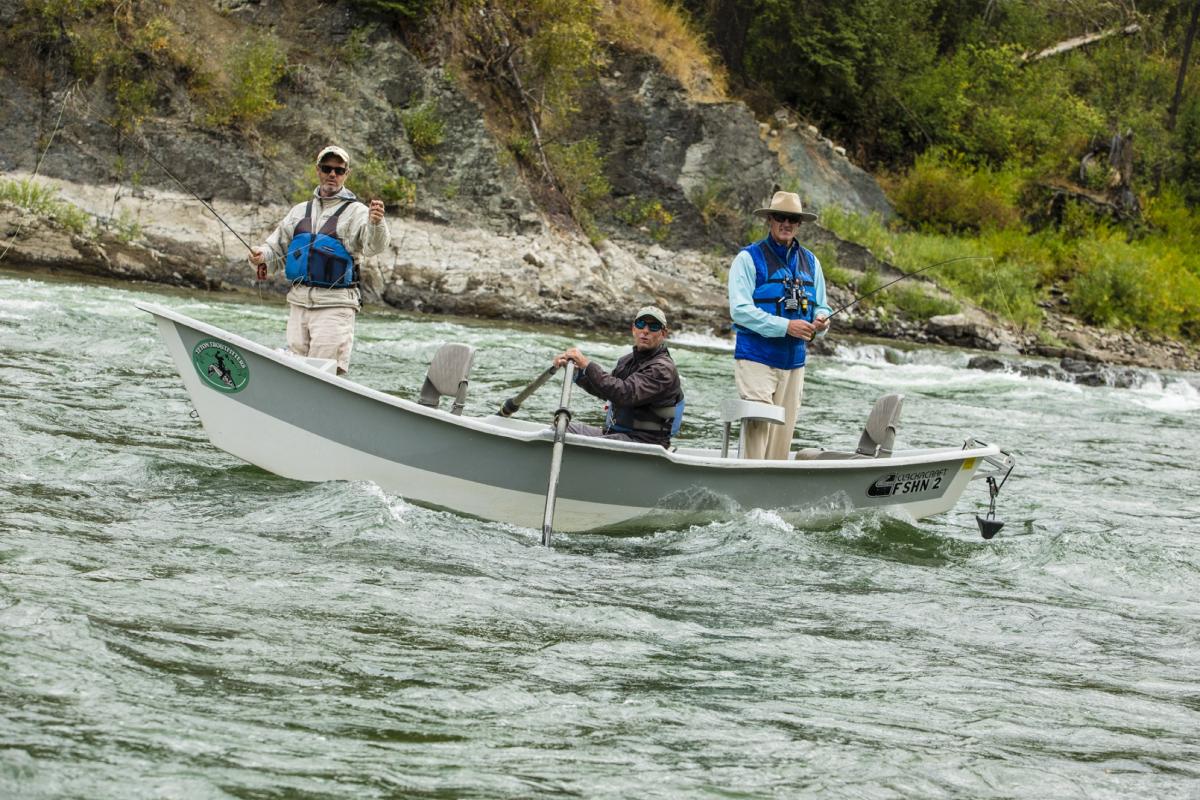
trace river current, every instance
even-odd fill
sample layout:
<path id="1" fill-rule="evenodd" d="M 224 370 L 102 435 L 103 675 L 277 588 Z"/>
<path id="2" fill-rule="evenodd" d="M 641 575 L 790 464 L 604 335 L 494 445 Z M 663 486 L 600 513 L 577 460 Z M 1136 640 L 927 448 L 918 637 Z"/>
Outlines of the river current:
<path id="1" fill-rule="evenodd" d="M 875 396 L 893 390 L 906 394 L 898 446 L 957 445 L 970 435 L 1013 451 L 1018 465 L 998 500 L 1006 528 L 991 542 L 979 538 L 973 516 L 986 508 L 986 487 L 976 481 L 952 512 L 920 522 L 878 512 L 797 524 L 754 509 L 716 523 L 631 537 L 559 534 L 552 549 L 540 547 L 538 532 L 418 507 L 369 483 L 295 483 L 252 467 L 209 445 L 150 317 L 131 304 L 146 299 L 273 346 L 282 346 L 285 309 L 277 297 L 259 303 L 0 273 L 0 798 L 678 798 L 1183 798 L 1200 796 L 1200 469 L 1200 398 L 1196 375 L 1153 375 L 1131 390 L 968 370 L 966 352 L 838 341 L 837 353 L 810 361 L 799 443 L 852 448 Z M 360 316 L 351 378 L 414 399 L 433 351 L 448 340 L 477 347 L 467 413 L 488 413 L 532 379 L 559 349 L 574 343 L 609 367 L 629 346 L 622 337 L 371 311 Z M 683 331 L 671 347 L 687 384 L 688 416 L 680 443 L 717 444 L 719 400 L 734 395 L 728 342 Z M 521 416 L 549 421 L 560 390 L 554 381 L 526 403 Z M 598 403 L 576 395 L 577 420 L 598 422 Z"/>

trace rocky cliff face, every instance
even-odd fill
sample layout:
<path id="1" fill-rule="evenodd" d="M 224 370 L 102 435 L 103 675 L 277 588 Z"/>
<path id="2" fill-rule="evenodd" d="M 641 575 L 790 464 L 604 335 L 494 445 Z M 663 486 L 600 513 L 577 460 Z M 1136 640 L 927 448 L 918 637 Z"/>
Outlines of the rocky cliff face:
<path id="1" fill-rule="evenodd" d="M 651 301 L 667 309 L 677 328 L 727 331 L 724 273 L 737 248 L 760 233 L 750 215 L 776 183 L 800 192 L 807 205 L 818 212 L 836 205 L 856 213 L 891 217 L 891 209 L 875 181 L 848 161 L 840 148 L 785 112 L 759 122 L 741 102 L 697 103 L 646 55 L 613 51 L 605 71 L 588 90 L 570 136 L 598 141 L 613 199 L 595 214 L 601 237 L 589 237 L 539 208 L 511 154 L 492 132 L 471 87 L 444 64 L 416 57 L 396 38 L 376 30 L 359 59 L 298 59 L 282 85 L 283 106 L 252 137 L 210 128 L 183 91 L 169 92 L 136 141 L 101 121 L 110 111 L 105 87 L 78 85 L 53 61 L 0 72 L 0 165 L 11 178 L 28 177 L 44 152 L 38 176 L 95 219 L 93 230 L 75 234 L 32 212 L 0 203 L 0 234 L 12 244 L 0 266 L 73 271 L 201 288 L 285 292 L 282 275 L 256 287 L 240 242 L 150 157 L 151 152 L 182 184 L 204 199 L 244 238 L 255 244 L 267 236 L 302 185 L 313 154 L 328 141 L 343 144 L 361 164 L 368 156 L 416 185 L 415 203 L 390 210 L 392 250 L 365 264 L 366 300 L 405 309 L 601 328 L 624 324 L 631 308 Z M 839 327 L 870 334 L 999 350 L 1160 366 L 1195 367 L 1195 358 L 1174 344 L 1089 339 L 1052 314 L 1047 324 L 1080 346 L 1049 353 L 1032 333 L 1004 330 L 977 312 L 915 324 L 856 307 L 838 318 Z M 291 9 L 299 0 L 277 4 L 221 3 L 194 6 L 209 24 L 304 38 L 321 29 L 329 42 L 348 41 L 363 23 L 343 5 L 311 5 L 301 26 Z M 899 274 L 868 251 L 817 226 L 802 229 L 805 244 L 834 250 L 843 269 Z M 404 125 L 405 112 L 420 106 L 432 107 L 445 128 L 442 143 L 426 153 L 415 153 Z M 655 202 L 672 217 L 670 224 L 649 228 L 620 209 Z M 15 20 L 20 0 L 0 0 L 0 23 Z M 854 299 L 849 290 L 831 285 L 831 302 L 836 308 Z"/>

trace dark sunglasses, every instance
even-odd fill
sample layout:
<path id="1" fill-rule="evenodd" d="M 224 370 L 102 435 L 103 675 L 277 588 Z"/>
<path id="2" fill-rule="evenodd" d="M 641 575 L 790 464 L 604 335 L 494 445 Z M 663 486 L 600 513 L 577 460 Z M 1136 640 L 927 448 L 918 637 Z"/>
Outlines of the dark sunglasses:
<path id="1" fill-rule="evenodd" d="M 644 319 L 639 319 L 634 322 L 634 327 L 640 330 L 645 329 L 648 327 L 651 332 L 658 332 L 662 330 L 664 326 L 661 322 Z"/>
<path id="2" fill-rule="evenodd" d="M 329 174 L 344 175 L 347 171 L 347 167 L 342 167 L 324 164 L 320 164 L 318 167 L 319 171 L 325 174 Z"/>
<path id="3" fill-rule="evenodd" d="M 786 222 L 799 224 L 803 219 L 801 216 L 788 214 L 776 213 L 772 213 L 769 215 L 771 220 L 781 223 Z"/>

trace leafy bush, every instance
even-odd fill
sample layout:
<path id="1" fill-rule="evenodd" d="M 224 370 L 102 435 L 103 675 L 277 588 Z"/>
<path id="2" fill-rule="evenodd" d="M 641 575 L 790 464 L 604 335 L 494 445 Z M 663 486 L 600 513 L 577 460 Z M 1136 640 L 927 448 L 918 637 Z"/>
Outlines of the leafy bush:
<path id="1" fill-rule="evenodd" d="M 1179 184 L 1187 201 L 1194 206 L 1200 206 L 1200 95 L 1196 95 L 1183 105 L 1178 117 L 1175 133 L 1176 172 Z"/>
<path id="2" fill-rule="evenodd" d="M 595 212 L 612 191 L 604 172 L 604 159 L 599 153 L 597 140 L 587 138 L 569 145 L 551 144 L 546 147 L 546 154 L 563 194 L 569 203 L 574 217 L 593 240 L 599 236 L 595 225 Z"/>
<path id="3" fill-rule="evenodd" d="M 604 58 L 597 32 L 601 0 L 464 0 L 454 6 L 454 17 L 449 21 L 468 52 L 467 63 L 475 66 L 482 84 L 511 114 L 514 123 L 523 127 L 527 108 L 543 128 L 553 118 L 564 119 L 575 111 L 578 91 L 594 75 Z"/>
<path id="4" fill-rule="evenodd" d="M 286 71 L 286 54 L 281 43 L 272 36 L 256 36 L 244 41 L 230 52 L 226 67 L 227 82 L 215 95 L 210 113 L 210 122 L 250 130 L 281 107 L 276 98 L 276 86 Z"/>
<path id="5" fill-rule="evenodd" d="M 1070 286 L 1071 307 L 1086 320 L 1095 324 L 1138 328 L 1172 336 L 1183 335 L 1195 338 L 1200 332 L 1200 278 L 1189 265 L 1194 256 L 1154 240 L 1140 246 L 1126 241 L 1118 234 L 1081 242 L 1076 258 L 1078 271 Z"/>
<path id="6" fill-rule="evenodd" d="M 638 229 L 643 229 L 656 241 L 660 242 L 665 241 L 669 233 L 674 217 L 658 200 L 641 200 L 635 197 L 628 197 L 618 208 L 615 214 L 617 218 L 631 227 Z"/>
<path id="7" fill-rule="evenodd" d="M 1020 224 L 1020 213 L 1017 201 L 1021 179 L 1015 172 L 999 172 L 983 167 L 975 167 L 952 155 L 936 150 L 920 156 L 911 170 L 893 184 L 891 196 L 897 210 L 908 222 L 943 233 L 950 233 L 1012 227 Z"/>
<path id="8" fill-rule="evenodd" d="M 820 263 L 827 284 L 846 286 L 852 282 L 852 276 L 850 272 L 840 267 L 836 247 L 830 244 L 820 244 L 810 248 Z"/>
<path id="9" fill-rule="evenodd" d="M 340 48 L 341 57 L 347 64 L 358 65 L 367 62 L 371 55 L 370 40 L 377 30 L 377 25 L 369 24 L 353 28 Z"/>
<path id="10" fill-rule="evenodd" d="M 131 214 L 128 209 L 122 209 L 116 218 L 109 218 L 104 221 L 103 226 L 112 231 L 120 242 L 128 244 L 142 238 L 143 230 L 139 220 Z"/>
<path id="11" fill-rule="evenodd" d="M 436 105 L 431 102 L 422 104 L 402 113 L 401 117 L 410 143 L 415 153 L 424 159 L 429 160 L 433 151 L 444 142 L 445 124 L 438 112 Z"/>
<path id="12" fill-rule="evenodd" d="M 869 268 L 863 275 L 862 279 L 853 284 L 853 288 L 856 298 L 861 298 L 859 302 L 864 309 L 869 308 L 877 302 L 878 292 L 884 284 L 877 269 Z"/>
<path id="13" fill-rule="evenodd" d="M 46 3 L 27 0 L 3 37 L 3 44 L 14 62 L 43 63 L 51 56 L 67 61 L 74 76 L 103 85 L 112 101 L 112 116 L 108 121 L 124 131 L 138 127 L 165 92 L 164 85 L 178 74 L 185 76 L 197 69 L 200 62 L 191 46 L 157 5 L 131 0 L 52 0 Z"/>

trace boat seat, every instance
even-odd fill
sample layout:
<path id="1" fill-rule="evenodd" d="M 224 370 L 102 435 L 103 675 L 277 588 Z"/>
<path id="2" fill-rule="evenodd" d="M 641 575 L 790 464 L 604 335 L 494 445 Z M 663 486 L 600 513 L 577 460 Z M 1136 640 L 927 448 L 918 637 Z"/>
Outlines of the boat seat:
<path id="1" fill-rule="evenodd" d="M 468 376 L 473 363 L 474 347 L 458 343 L 445 343 L 435 354 L 432 360 L 420 393 L 419 403 L 437 409 L 443 396 L 451 396 L 455 399 L 450 410 L 452 414 L 461 415 L 465 404 L 468 384 Z"/>
<path id="2" fill-rule="evenodd" d="M 727 399 L 721 404 L 720 411 L 723 428 L 721 458 L 728 458 L 732 424 L 736 421 L 740 423 L 738 450 L 739 456 L 744 450 L 744 421 L 749 420 L 765 421 L 775 424 L 782 424 L 785 417 L 785 409 L 780 406 L 761 402 L 738 399 Z"/>
<path id="3" fill-rule="evenodd" d="M 888 394 L 877 399 L 870 413 L 856 449 L 853 453 L 826 450 L 815 448 L 808 448 L 797 451 L 794 455 L 794 460 L 819 460 L 865 458 L 882 458 L 891 456 L 894 446 L 897 426 L 899 421 L 904 396 L 900 394 Z"/>

